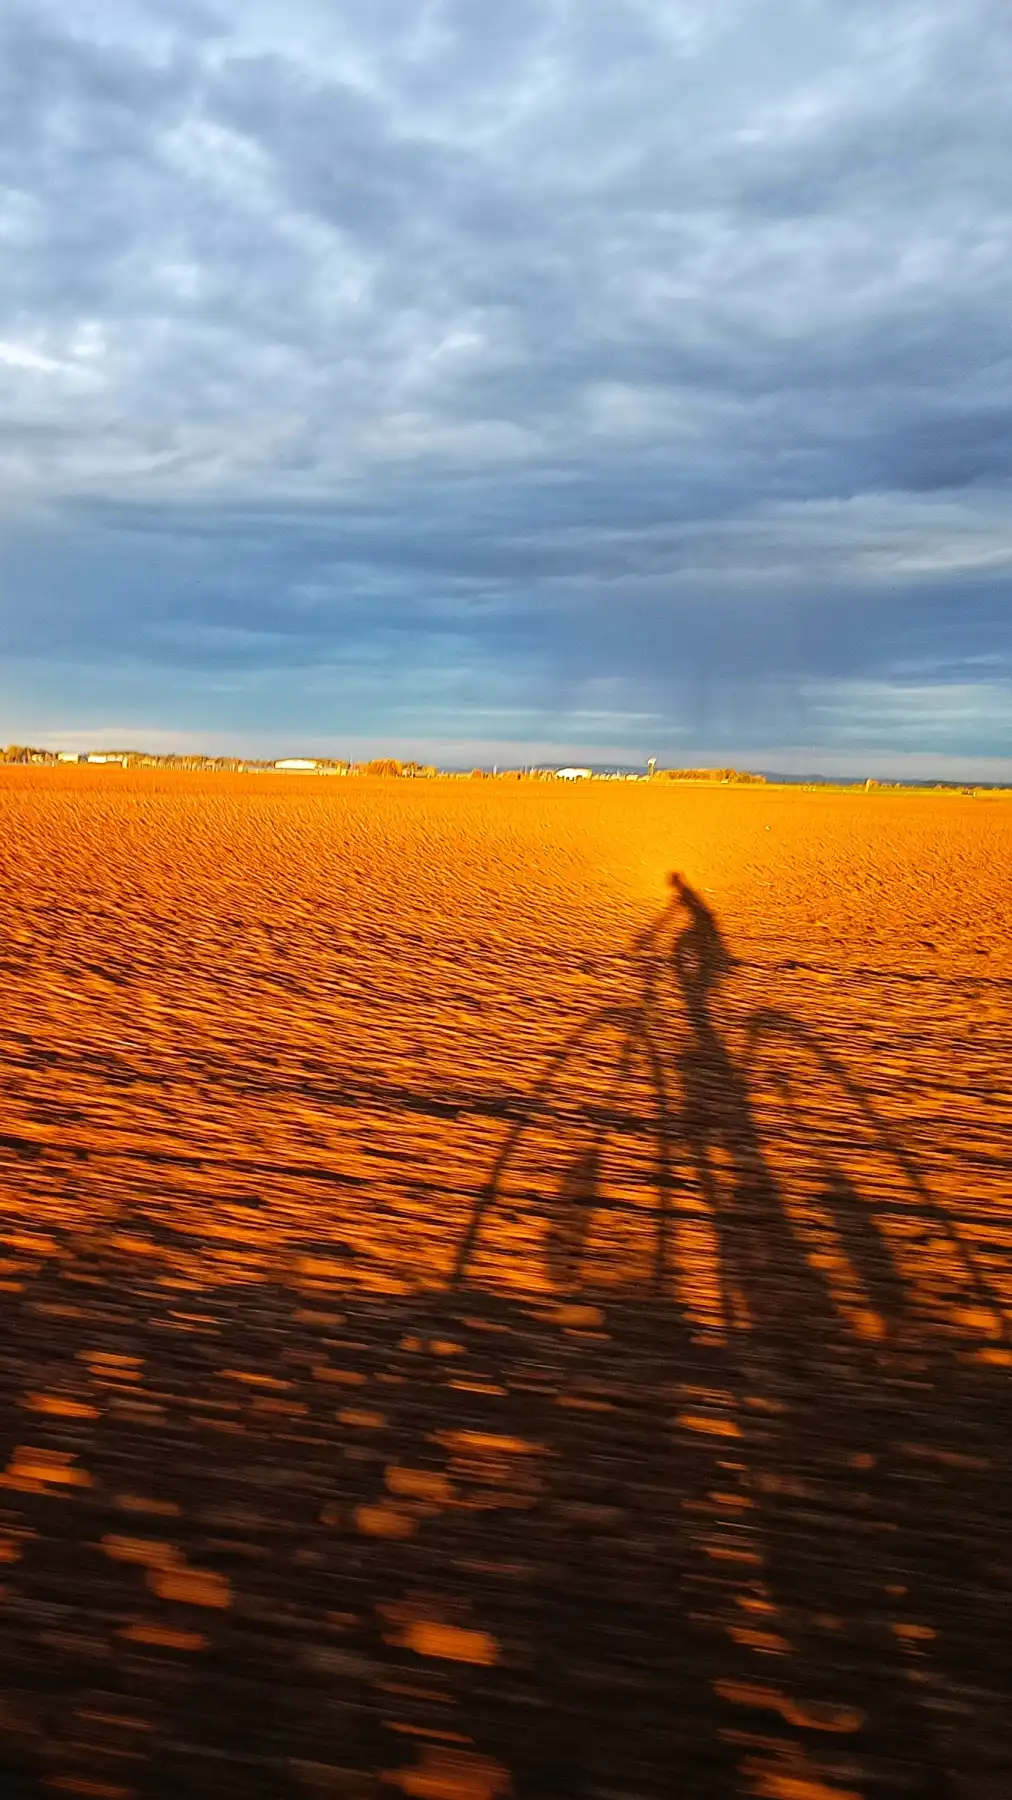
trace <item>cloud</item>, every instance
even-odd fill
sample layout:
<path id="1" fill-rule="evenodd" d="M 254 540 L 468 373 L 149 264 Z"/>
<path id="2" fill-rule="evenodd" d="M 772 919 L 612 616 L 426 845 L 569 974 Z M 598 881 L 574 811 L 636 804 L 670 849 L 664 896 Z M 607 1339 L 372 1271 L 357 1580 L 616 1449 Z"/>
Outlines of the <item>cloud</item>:
<path id="1" fill-rule="evenodd" d="M 1001 754 L 1012 653 L 1010 484 L 1012 219 L 1012 25 L 993 0 L 766 1 L 612 0 L 600 8 L 524 0 L 492 17 L 456 0 L 354 0 L 337 14 L 320 0 L 253 0 L 243 8 L 98 0 L 80 15 L 41 1 L 5 16 L 0 70 L 0 228 L 9 276 L 0 299 L 0 622 L 9 685 L 0 702 L 72 730 L 88 695 L 113 718 L 137 695 L 152 732 L 314 728 L 440 741 L 705 745 L 894 747 L 896 754 Z"/>

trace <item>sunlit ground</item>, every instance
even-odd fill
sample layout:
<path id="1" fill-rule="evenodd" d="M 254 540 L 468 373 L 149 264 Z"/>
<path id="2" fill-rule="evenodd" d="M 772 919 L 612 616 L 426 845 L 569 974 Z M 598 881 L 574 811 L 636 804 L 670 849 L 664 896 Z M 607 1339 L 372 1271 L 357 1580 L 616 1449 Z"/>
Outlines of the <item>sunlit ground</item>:
<path id="1" fill-rule="evenodd" d="M 1012 802 L 951 796 L 360 782 L 38 770 L 0 772 L 0 1192 L 3 1398 L 0 1455 L 0 1770 L 8 1792 L 120 1797 L 413 1795 L 428 1800 L 753 1794 L 779 1800 L 885 1796 L 1001 1800 L 1012 1794 L 1010 1425 L 1012 1197 L 1009 1190 Z"/>

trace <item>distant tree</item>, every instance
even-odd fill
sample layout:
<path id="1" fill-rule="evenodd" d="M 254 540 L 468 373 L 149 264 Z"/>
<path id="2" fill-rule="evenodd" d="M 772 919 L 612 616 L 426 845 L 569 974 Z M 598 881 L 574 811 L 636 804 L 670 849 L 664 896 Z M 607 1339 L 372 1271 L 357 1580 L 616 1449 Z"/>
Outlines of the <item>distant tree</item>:
<path id="1" fill-rule="evenodd" d="M 402 764 L 394 758 L 379 758 L 369 761 L 364 768 L 364 772 L 368 775 L 390 777 L 399 777 L 402 773 Z"/>
<path id="2" fill-rule="evenodd" d="M 12 744 L 7 746 L 0 754 L 0 762 L 11 764 L 49 763 L 57 760 L 56 753 L 39 747 Z"/>
<path id="3" fill-rule="evenodd" d="M 655 781 L 702 781 L 718 783 L 725 785 L 738 784 L 765 784 L 767 778 L 763 775 L 729 768 L 688 768 L 657 770 L 654 776 Z"/>

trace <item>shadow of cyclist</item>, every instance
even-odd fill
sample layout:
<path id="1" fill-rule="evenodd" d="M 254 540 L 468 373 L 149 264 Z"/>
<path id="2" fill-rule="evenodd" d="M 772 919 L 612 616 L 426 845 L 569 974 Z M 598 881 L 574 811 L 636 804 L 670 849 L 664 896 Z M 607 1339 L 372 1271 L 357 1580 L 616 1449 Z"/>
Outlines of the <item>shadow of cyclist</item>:
<path id="1" fill-rule="evenodd" d="M 687 1158 L 695 1186 L 717 1227 L 728 1314 L 741 1326 L 748 1322 L 761 1328 L 736 1340 L 762 1361 L 775 1348 L 777 1377 L 807 1378 L 807 1348 L 796 1327 L 801 1317 L 824 1322 L 824 1289 L 792 1232 L 760 1138 L 747 1079 L 730 1049 L 713 1010 L 722 985 L 736 966 L 713 911 L 681 875 L 670 876 L 675 904 L 671 915 L 674 931 L 668 961 L 675 988 L 673 1012 L 683 1028 L 675 1068 L 680 1098 L 681 1151 Z"/>

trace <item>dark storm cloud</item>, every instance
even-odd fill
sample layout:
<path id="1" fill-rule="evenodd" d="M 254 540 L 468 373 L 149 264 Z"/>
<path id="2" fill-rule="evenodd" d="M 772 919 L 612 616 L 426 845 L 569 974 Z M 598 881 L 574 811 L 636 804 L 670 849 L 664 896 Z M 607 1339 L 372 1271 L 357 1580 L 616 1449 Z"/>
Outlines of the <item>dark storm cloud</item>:
<path id="1" fill-rule="evenodd" d="M 0 219 L 7 273 L 0 301 L 0 474 L 5 482 L 0 620 L 8 655 L 50 718 L 46 669 L 73 662 L 129 696 L 142 671 L 148 708 L 164 673 L 164 724 L 172 724 L 176 677 L 234 682 L 233 725 L 254 691 L 300 722 L 323 689 L 359 727 L 445 737 L 469 707 L 578 741 L 628 741 L 636 719 L 655 741 L 734 727 L 759 742 L 861 729 L 862 704 L 882 743 L 1001 751 L 1003 684 L 1011 669 L 1012 232 L 1012 26 L 998 4 L 613 0 L 599 9 L 531 0 L 494 12 L 459 3 L 252 1 L 242 11 L 97 0 L 78 17 L 47 3 L 7 15 L 0 69 Z M 910 723 L 913 694 L 925 700 L 922 745 Z"/>

